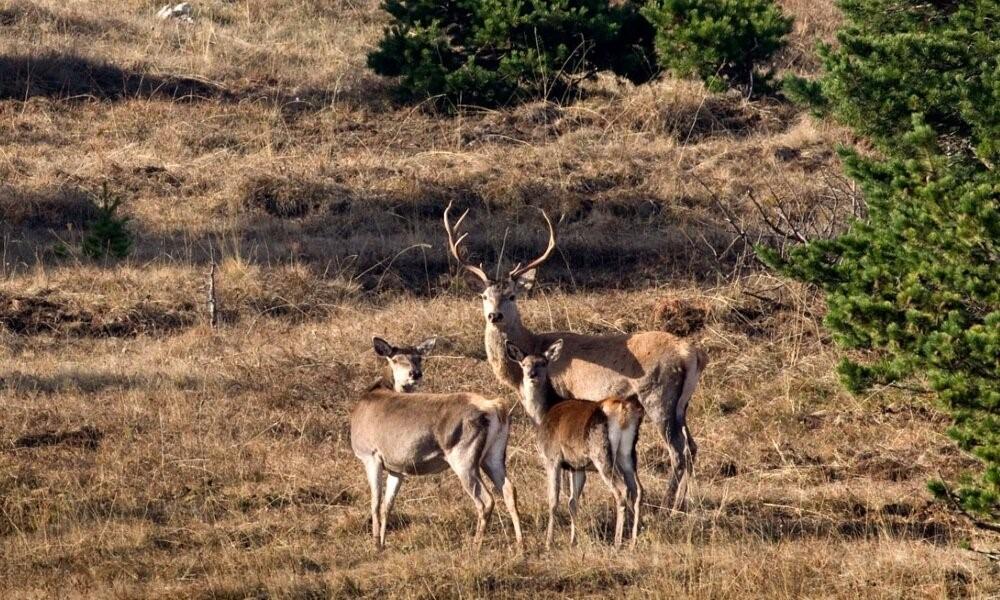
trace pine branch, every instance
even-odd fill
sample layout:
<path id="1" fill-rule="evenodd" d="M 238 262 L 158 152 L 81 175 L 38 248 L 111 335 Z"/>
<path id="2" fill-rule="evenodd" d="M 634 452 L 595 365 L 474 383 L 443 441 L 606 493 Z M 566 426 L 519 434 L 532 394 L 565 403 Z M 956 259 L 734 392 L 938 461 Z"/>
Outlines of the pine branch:
<path id="1" fill-rule="evenodd" d="M 938 474 L 939 480 L 944 491 L 943 495 L 948 504 L 975 527 L 993 533 L 1000 534 L 1000 524 L 996 524 L 984 521 L 969 512 L 961 505 L 960 498 L 944 483 L 944 479 Z"/>

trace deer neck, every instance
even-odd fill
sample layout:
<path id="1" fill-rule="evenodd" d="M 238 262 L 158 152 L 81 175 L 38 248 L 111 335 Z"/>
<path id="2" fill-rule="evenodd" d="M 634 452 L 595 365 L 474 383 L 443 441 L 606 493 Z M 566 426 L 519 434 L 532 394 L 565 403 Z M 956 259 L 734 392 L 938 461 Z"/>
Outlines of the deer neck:
<path id="1" fill-rule="evenodd" d="M 508 339 L 520 347 L 534 351 L 535 341 L 535 336 L 521 324 L 519 318 L 515 318 L 502 330 L 492 324 L 487 323 L 485 330 L 485 347 L 488 361 L 494 373 L 498 380 L 516 392 L 521 392 L 522 372 L 521 367 L 506 358 L 505 343 Z"/>
<path id="2" fill-rule="evenodd" d="M 527 414 L 537 427 L 540 425 L 546 414 L 553 405 L 558 402 L 560 398 L 557 395 L 552 385 L 550 380 L 546 377 L 544 381 L 538 384 L 530 382 L 530 379 L 522 377 L 521 392 L 522 405 L 523 405 Z"/>

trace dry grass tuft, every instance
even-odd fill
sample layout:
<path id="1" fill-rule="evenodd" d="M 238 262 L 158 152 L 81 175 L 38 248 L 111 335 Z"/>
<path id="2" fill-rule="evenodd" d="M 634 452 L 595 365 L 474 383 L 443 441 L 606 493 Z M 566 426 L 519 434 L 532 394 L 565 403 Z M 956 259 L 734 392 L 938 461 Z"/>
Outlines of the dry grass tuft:
<path id="1" fill-rule="evenodd" d="M 287 176 L 268 177 L 262 176 L 250 180 L 246 183 L 244 204 L 247 208 L 260 210 L 272 216 L 285 219 L 300 218 L 324 208 L 330 197 L 345 193 L 336 186 L 301 177 Z M 325 208 L 337 212 L 342 212 L 345 208 L 343 202 Z"/>

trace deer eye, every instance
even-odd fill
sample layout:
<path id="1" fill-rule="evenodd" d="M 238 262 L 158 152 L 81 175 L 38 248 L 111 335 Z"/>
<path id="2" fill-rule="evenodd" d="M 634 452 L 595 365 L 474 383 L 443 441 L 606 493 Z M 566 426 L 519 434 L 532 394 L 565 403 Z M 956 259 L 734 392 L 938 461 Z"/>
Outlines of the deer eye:
<path id="1" fill-rule="evenodd" d="M 510 301 L 514 301 L 516 297 L 514 294 L 511 294 L 506 298 Z"/>

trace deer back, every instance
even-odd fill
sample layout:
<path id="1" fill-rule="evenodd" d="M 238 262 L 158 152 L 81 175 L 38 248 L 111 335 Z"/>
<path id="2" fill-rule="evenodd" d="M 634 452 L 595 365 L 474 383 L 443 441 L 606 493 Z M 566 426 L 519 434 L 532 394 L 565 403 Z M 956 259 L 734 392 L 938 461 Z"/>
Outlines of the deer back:
<path id="1" fill-rule="evenodd" d="M 356 451 L 367 452 L 376 451 L 390 463 L 416 462 L 420 457 L 446 452 L 459 443 L 468 435 L 475 435 L 478 430 L 488 428 L 491 420 L 504 418 L 506 414 L 501 403 L 472 393 L 433 394 L 429 393 L 398 393 L 381 387 L 364 394 L 351 413 L 351 442 Z"/>
<path id="2" fill-rule="evenodd" d="M 595 429 L 606 425 L 607 419 L 599 404 L 594 402 L 570 399 L 561 401 L 550 408 L 539 426 L 538 440 L 542 453 L 550 459 L 561 458 L 572 464 L 584 464 L 589 462 L 590 440 Z"/>
<path id="3" fill-rule="evenodd" d="M 665 332 L 643 332 L 629 335 L 591 336 L 555 332 L 538 335 L 538 345 L 542 347 L 561 337 L 564 341 L 561 358 L 550 366 L 550 376 L 554 387 L 563 397 L 594 399 L 617 395 L 626 396 L 653 386 L 668 390 L 680 390 L 685 377 L 688 358 L 693 349 L 687 342 Z"/>

